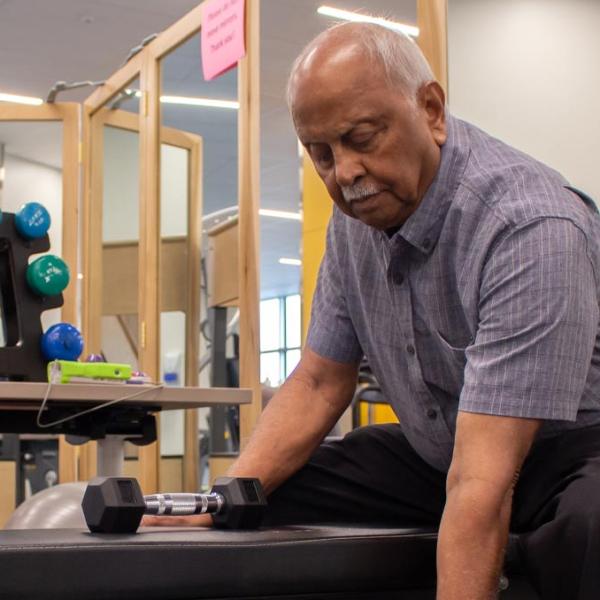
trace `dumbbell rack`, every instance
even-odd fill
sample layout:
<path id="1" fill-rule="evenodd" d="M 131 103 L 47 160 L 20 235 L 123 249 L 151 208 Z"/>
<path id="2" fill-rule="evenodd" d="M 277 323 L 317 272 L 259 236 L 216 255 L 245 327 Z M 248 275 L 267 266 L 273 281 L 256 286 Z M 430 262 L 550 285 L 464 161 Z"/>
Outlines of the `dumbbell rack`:
<path id="1" fill-rule="evenodd" d="M 47 362 L 42 354 L 40 343 L 43 332 L 41 321 L 41 313 L 50 309 L 58 308 L 63 305 L 63 294 L 47 297 L 40 297 L 30 290 L 25 278 L 30 256 L 46 252 L 51 248 L 48 235 L 32 240 L 25 240 L 18 233 L 15 226 L 15 214 L 3 212 L 0 224 L 0 298 L 5 336 L 5 346 L 0 348 L 0 378 L 12 381 L 47 381 L 46 366 Z"/>

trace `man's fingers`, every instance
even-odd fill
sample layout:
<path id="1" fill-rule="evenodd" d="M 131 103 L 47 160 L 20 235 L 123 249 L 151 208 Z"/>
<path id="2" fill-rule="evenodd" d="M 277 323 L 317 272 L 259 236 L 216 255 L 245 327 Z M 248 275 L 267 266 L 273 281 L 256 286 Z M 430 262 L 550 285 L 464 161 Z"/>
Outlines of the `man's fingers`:
<path id="1" fill-rule="evenodd" d="M 175 516 L 170 517 L 145 515 L 142 520 L 141 525 L 143 527 L 165 526 L 166 527 L 194 527 L 201 526 L 208 527 L 212 526 L 212 518 L 208 515 Z"/>

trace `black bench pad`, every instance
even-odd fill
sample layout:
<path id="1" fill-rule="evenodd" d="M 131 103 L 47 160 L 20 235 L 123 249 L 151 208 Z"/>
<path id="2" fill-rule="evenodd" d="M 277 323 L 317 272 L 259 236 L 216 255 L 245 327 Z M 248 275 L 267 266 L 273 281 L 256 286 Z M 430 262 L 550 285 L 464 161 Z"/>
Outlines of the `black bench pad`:
<path id="1" fill-rule="evenodd" d="M 434 599 L 436 533 L 422 530 L 298 526 L 254 531 L 221 531 L 209 529 L 154 528 L 142 529 L 135 535 L 99 535 L 77 530 L 22 530 L 0 531 L 0 598 L 59 600 L 134 599 L 189 600 L 235 598 L 344 598 L 395 598 Z"/>

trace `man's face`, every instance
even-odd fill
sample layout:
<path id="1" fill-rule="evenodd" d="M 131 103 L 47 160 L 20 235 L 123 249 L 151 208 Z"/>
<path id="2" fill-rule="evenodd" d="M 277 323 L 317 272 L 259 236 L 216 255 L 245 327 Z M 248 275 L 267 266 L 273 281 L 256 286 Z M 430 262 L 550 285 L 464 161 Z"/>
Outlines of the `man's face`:
<path id="1" fill-rule="evenodd" d="M 387 82 L 382 68 L 351 49 L 306 68 L 295 79 L 292 110 L 299 139 L 307 150 L 332 199 L 343 212 L 373 227 L 383 230 L 401 225 L 416 209 L 437 171 L 440 156 L 439 147 L 446 140 L 443 110 L 443 93 L 438 85 L 435 89 L 423 88 L 416 100 L 408 99 Z M 442 94 L 439 106 L 432 109 L 430 95 Z"/>

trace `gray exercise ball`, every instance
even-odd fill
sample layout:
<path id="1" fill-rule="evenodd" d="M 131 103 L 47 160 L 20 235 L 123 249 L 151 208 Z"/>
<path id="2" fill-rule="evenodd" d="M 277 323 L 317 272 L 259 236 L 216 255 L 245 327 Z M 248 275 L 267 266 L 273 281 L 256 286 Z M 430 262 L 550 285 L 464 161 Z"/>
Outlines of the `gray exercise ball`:
<path id="1" fill-rule="evenodd" d="M 5 529 L 45 529 L 74 528 L 78 529 L 87 528 L 81 506 L 82 500 L 87 483 L 83 482 L 75 482 L 56 485 L 35 494 L 18 506 L 6 523 Z"/>

